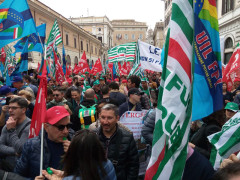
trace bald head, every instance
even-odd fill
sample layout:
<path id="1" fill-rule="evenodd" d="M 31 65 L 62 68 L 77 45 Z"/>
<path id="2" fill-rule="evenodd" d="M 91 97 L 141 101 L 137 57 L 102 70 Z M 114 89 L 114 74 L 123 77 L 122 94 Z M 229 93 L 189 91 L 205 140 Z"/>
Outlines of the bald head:
<path id="1" fill-rule="evenodd" d="M 85 99 L 90 99 L 94 100 L 95 91 L 91 88 L 90 88 L 88 89 L 87 89 L 84 95 L 85 97 Z"/>

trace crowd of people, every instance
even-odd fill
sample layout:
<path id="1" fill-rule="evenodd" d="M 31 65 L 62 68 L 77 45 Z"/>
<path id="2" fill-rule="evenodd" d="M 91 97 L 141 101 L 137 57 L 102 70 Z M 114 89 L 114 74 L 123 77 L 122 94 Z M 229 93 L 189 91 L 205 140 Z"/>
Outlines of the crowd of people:
<path id="1" fill-rule="evenodd" d="M 119 76 L 113 79 L 110 74 L 102 75 L 95 75 L 85 72 L 84 74 L 72 75 L 71 82 L 65 81 L 60 85 L 52 78 L 47 78 L 46 116 L 43 130 L 34 138 L 28 138 L 35 103 L 38 91 L 39 81 L 36 73 L 19 77 L 13 77 L 11 87 L 4 85 L 4 80 L 0 77 L 0 129 L 1 133 L 0 140 L 0 179 L 30 179 L 41 180 L 46 179 L 55 180 L 59 179 L 70 180 L 93 180 L 97 179 L 112 180 L 131 180 L 144 179 L 144 174 L 140 174 L 139 144 L 143 144 L 147 147 L 144 156 L 147 163 L 151 155 L 151 151 L 160 83 L 161 79 L 161 73 L 146 73 L 143 78 L 133 75 L 129 77 Z M 222 162 L 221 167 L 216 173 L 209 161 L 212 147 L 208 140 L 207 136 L 220 131 L 223 124 L 238 112 L 240 103 L 240 80 L 236 79 L 233 91 L 227 92 L 227 83 L 223 83 L 223 96 L 224 108 L 200 120 L 192 122 L 189 140 L 187 158 L 182 179 L 187 180 L 197 179 L 201 180 L 216 179 L 232 180 L 236 177 L 240 178 L 240 163 L 237 156 L 233 155 Z M 130 129 L 119 121 L 120 117 L 128 111 L 141 111 L 147 109 L 147 114 L 143 117 L 140 143 L 135 139 Z M 41 142 L 43 146 L 42 174 L 40 174 L 40 162 Z M 42 142 L 41 135 L 44 137 Z"/>

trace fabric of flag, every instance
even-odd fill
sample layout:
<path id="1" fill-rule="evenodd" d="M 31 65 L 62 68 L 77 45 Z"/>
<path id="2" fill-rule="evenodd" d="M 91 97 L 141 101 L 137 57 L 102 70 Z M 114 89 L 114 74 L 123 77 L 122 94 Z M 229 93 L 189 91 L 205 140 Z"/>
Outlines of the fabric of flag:
<path id="1" fill-rule="evenodd" d="M 60 45 L 58 44 L 62 43 L 62 39 L 60 31 L 57 20 L 55 20 L 55 21 L 49 35 L 47 43 L 47 57 L 50 57 L 52 54 L 53 49 L 55 49 L 57 45 Z"/>
<path id="2" fill-rule="evenodd" d="M 193 61 L 193 31 L 194 25 L 193 4 L 193 0 L 184 1 L 182 0 L 172 0 L 172 14 L 166 39 L 165 49 L 164 64 L 159 93 L 158 104 L 156 111 L 155 130 L 154 128 L 152 153 L 145 177 L 145 180 L 159 179 L 168 180 L 181 180 L 186 161 L 187 154 L 188 138 L 191 120 L 192 100 L 192 85 L 193 75 L 192 68 L 194 64 Z"/>
<path id="3" fill-rule="evenodd" d="M 42 56 L 42 60 L 40 66 L 38 68 L 38 74 L 41 75 L 43 70 L 44 61 L 46 61 L 47 74 L 51 74 L 50 71 L 49 65 L 50 67 L 49 61 L 45 60 L 44 59 L 43 54 Z"/>
<path id="4" fill-rule="evenodd" d="M 21 55 L 21 61 L 19 69 L 19 73 L 20 72 L 28 71 L 28 40 L 27 40 L 24 47 L 22 52 Z"/>
<path id="5" fill-rule="evenodd" d="M 63 65 L 62 66 L 64 74 L 65 76 L 66 74 L 66 57 L 64 45 L 63 43 L 62 54 L 62 59 Z"/>
<path id="6" fill-rule="evenodd" d="M 64 74 L 61 66 L 59 62 L 59 59 L 56 53 L 55 54 L 55 50 L 53 50 L 54 56 L 55 68 L 56 66 L 55 71 L 55 78 L 57 83 L 61 85 L 63 84 L 61 83 L 63 83 L 65 79 L 64 78 Z"/>
<path id="7" fill-rule="evenodd" d="M 6 54 L 4 48 L 2 46 L 1 50 L 1 54 L 0 61 L 4 64 L 5 64 L 6 56 Z"/>
<path id="8" fill-rule="evenodd" d="M 224 69 L 223 76 L 223 82 L 225 82 L 227 83 L 228 91 L 232 92 L 233 83 L 236 77 L 240 77 L 240 48 L 239 44 L 238 44 L 231 57 L 228 63 Z"/>
<path id="9" fill-rule="evenodd" d="M 0 39 L 1 43 L 0 44 L 0 48 L 1 48 L 10 43 L 18 39 L 29 35 L 36 32 L 36 26 L 34 21 L 30 10 L 28 5 L 27 0 L 5 0 L 0 6 Z"/>
<path id="10" fill-rule="evenodd" d="M 45 122 L 46 112 L 46 106 L 47 88 L 47 76 L 46 61 L 45 59 L 43 66 L 43 68 L 42 75 L 37 77 L 40 78 L 40 82 L 34 108 L 32 118 L 30 127 L 29 138 L 34 138 L 32 137 L 38 136 L 41 129 L 41 125 Z"/>
<path id="11" fill-rule="evenodd" d="M 120 75 L 124 75 L 127 76 L 128 75 L 127 62 L 124 62 L 124 63 L 121 68 L 120 71 Z M 129 62 L 128 61 L 128 63 L 129 63 Z"/>
<path id="12" fill-rule="evenodd" d="M 216 0 L 195 0 L 194 16 L 195 24 L 194 34 L 195 64 L 194 74 L 193 95 L 193 110 L 192 119 L 197 120 L 207 116 L 214 112 L 219 110 L 223 108 L 223 104 L 222 97 L 223 99 L 222 88 L 222 80 L 221 61 L 220 44 L 218 22 L 216 4 Z"/>
<path id="13" fill-rule="evenodd" d="M 132 75 L 136 75 L 140 77 L 141 79 L 143 76 L 143 69 L 141 68 L 140 57 L 140 53 L 138 43 L 136 46 L 136 57 L 135 62 L 128 76 L 129 77 Z"/>
<path id="14" fill-rule="evenodd" d="M 83 73 L 82 74 L 86 72 L 86 71 L 89 72 L 90 72 L 89 64 L 88 64 L 85 51 L 84 51 L 82 56 L 78 64 L 79 72 Z"/>
<path id="15" fill-rule="evenodd" d="M 11 48 L 8 48 L 8 49 L 5 55 L 6 55 L 5 62 L 3 63 L 4 65 L 4 69 L 3 76 L 6 81 L 8 77 L 9 79 L 9 75 L 11 75 L 11 72 L 10 74 L 8 69 L 10 65 L 11 67 L 11 62 L 12 56 L 11 55 L 12 51 Z"/>
<path id="16" fill-rule="evenodd" d="M 227 158 L 232 154 L 239 151 L 240 147 L 240 112 L 236 114 L 222 126 L 222 130 L 221 131 L 216 133 L 209 136 L 208 137 L 209 141 L 212 145 L 212 149 L 210 158 L 210 162 L 211 162 L 215 170 L 219 168 L 222 161 L 222 160 Z"/>
<path id="17" fill-rule="evenodd" d="M 91 72 L 94 76 L 95 75 L 98 73 L 102 72 L 103 68 L 102 67 L 101 61 L 98 57 L 98 59 L 95 63 L 92 69 L 91 68 Z"/>
<path id="18" fill-rule="evenodd" d="M 111 74 L 112 78 L 113 81 L 113 63 L 108 62 L 110 63 L 108 63 L 108 68 Z"/>
<path id="19" fill-rule="evenodd" d="M 80 68 L 79 68 L 78 64 L 75 64 L 74 67 L 73 72 L 74 74 L 78 74 Z"/>
<path id="20" fill-rule="evenodd" d="M 31 35 L 24 37 L 17 42 L 14 46 L 15 50 L 15 54 L 17 52 L 22 52 L 26 42 L 27 39 L 28 41 L 28 52 L 36 51 L 37 52 L 43 53 L 43 49 L 45 41 L 46 24 L 42 24 L 42 25 L 35 27 L 37 28 L 37 32 L 36 33 L 32 33 Z"/>
<path id="21" fill-rule="evenodd" d="M 136 42 L 130 42 L 132 43 L 121 44 L 123 45 L 116 46 L 108 50 L 108 58 L 109 62 L 113 62 L 126 61 L 134 61 L 135 57 Z"/>

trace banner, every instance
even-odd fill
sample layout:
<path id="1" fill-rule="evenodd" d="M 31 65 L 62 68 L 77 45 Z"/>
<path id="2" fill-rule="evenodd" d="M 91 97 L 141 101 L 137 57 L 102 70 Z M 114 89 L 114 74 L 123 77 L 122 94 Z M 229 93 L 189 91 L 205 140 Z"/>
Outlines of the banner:
<path id="1" fill-rule="evenodd" d="M 138 41 L 139 48 L 140 54 L 140 61 L 142 69 L 145 69 L 154 71 L 158 72 L 162 72 L 161 59 L 161 54 L 162 50 L 161 49 L 146 43 L 139 40 Z"/>

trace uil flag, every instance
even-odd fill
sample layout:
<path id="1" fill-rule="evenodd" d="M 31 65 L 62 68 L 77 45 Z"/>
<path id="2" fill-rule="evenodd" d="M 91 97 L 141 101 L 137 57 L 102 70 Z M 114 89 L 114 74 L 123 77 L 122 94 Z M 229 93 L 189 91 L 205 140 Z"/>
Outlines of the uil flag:
<path id="1" fill-rule="evenodd" d="M 78 70 L 82 73 L 85 73 L 86 71 L 90 72 L 89 63 L 88 65 L 86 56 L 85 51 L 84 51 L 82 56 L 80 60 L 78 65 L 80 69 Z"/>
<path id="2" fill-rule="evenodd" d="M 91 70 L 92 74 L 95 75 L 98 73 L 99 73 L 103 70 L 102 65 L 100 59 L 98 59 L 95 63 L 92 69 Z"/>
<path id="3" fill-rule="evenodd" d="M 233 83 L 235 78 L 238 77 L 239 77 L 240 73 L 239 75 L 240 69 L 240 48 L 239 44 L 238 44 L 229 61 L 225 68 L 223 75 L 223 82 L 226 82 L 229 89 L 227 90 L 231 91 L 232 89 Z"/>
<path id="4" fill-rule="evenodd" d="M 10 43 L 18 39 L 26 36 L 33 33 L 36 33 L 36 26 L 34 21 L 30 10 L 28 5 L 27 0 L 5 0 L 0 6 L 0 48 L 1 48 Z"/>
<path id="5" fill-rule="evenodd" d="M 24 47 L 22 52 L 21 55 L 21 61 L 19 69 L 19 73 L 20 72 L 28 71 L 28 40 L 27 40 Z"/>
<path id="6" fill-rule="evenodd" d="M 56 77 L 55 77 L 57 82 L 61 85 L 64 81 L 64 75 L 63 70 L 59 62 L 58 56 L 57 55 L 55 51 L 56 50 L 53 50 L 54 56 L 55 68 L 56 66 L 55 70 L 56 69 L 55 71 Z"/>
<path id="7" fill-rule="evenodd" d="M 46 106 L 47 88 L 47 76 L 46 78 L 47 73 L 46 64 L 46 60 L 44 60 L 42 75 L 40 77 L 39 75 L 40 81 L 37 96 L 33 113 L 31 122 L 30 129 L 29 138 L 32 138 L 38 135 L 41 129 L 41 124 L 44 123 L 45 119 L 46 111 Z"/>
<path id="8" fill-rule="evenodd" d="M 181 180 L 187 157 L 188 135 L 189 135 L 191 119 L 192 99 L 192 84 L 193 78 L 192 65 L 194 64 L 193 57 L 193 31 L 194 25 L 193 0 L 184 1 L 174 0 L 172 2 L 172 14 L 166 41 L 164 60 L 164 64 L 161 83 L 159 93 L 158 106 L 156 110 L 156 114 L 155 127 L 153 137 L 152 155 L 145 176 L 145 180 L 159 179 L 162 180 Z"/>
<path id="9" fill-rule="evenodd" d="M 1 54 L 0 61 L 4 64 L 5 64 L 6 56 L 6 54 L 4 48 L 2 46 L 1 50 Z"/>

